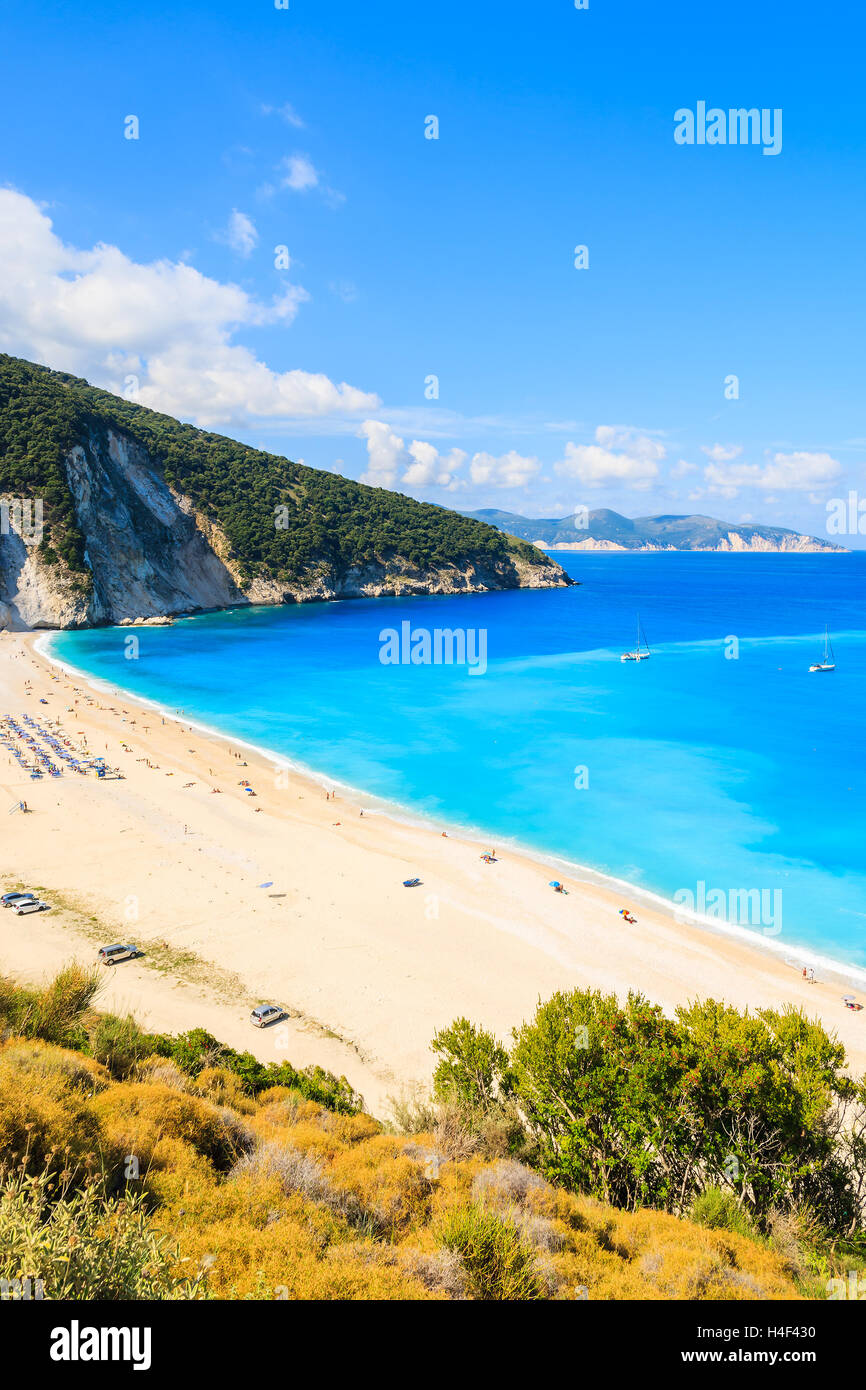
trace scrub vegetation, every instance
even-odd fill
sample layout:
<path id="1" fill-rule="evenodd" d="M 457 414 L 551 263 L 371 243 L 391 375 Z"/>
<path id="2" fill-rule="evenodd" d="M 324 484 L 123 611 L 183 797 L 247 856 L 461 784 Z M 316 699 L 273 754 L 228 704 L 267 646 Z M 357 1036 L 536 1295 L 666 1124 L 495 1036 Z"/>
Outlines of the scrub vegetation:
<path id="1" fill-rule="evenodd" d="M 436 1096 L 395 1106 L 395 1122 L 386 1127 L 369 1116 L 348 1083 L 323 1071 L 264 1066 L 196 1029 L 180 1037 L 146 1034 L 134 1021 L 97 1011 L 97 974 L 73 964 L 40 991 L 0 982 L 0 1145 L 5 1161 L 0 1188 L 0 1279 L 42 1281 L 43 1297 L 93 1299 L 436 1299 L 441 1300 L 736 1299 L 824 1297 L 829 1277 L 852 1268 L 852 1251 L 807 1198 L 821 1192 L 817 1174 L 751 1180 L 757 1201 L 746 1202 L 708 1166 L 675 1203 L 671 1178 L 652 1186 L 658 1163 L 640 1125 L 683 1062 L 654 1060 L 654 1030 L 663 1028 L 633 1002 L 621 1017 L 595 1005 L 612 1028 L 578 1067 L 564 1040 L 578 1017 L 562 995 L 519 1031 L 512 1052 L 464 1020 L 437 1036 Z M 837 1057 L 803 1034 L 812 1062 L 800 1070 L 800 1123 L 814 1121 L 839 1078 Z M 740 1063 L 738 1105 L 773 1087 Z M 629 1081 L 622 1051 L 634 1028 L 642 1040 L 643 1065 Z M 629 1147 L 616 1158 L 615 1130 L 629 1115 Z M 724 1074 L 717 1059 L 703 1081 L 707 1090 Z M 655 1131 L 657 1146 L 673 1118 L 669 1107 Z M 598 1102 L 603 1087 L 612 1088 L 608 1120 Z M 728 1019 L 734 1046 L 739 1026 Z"/>

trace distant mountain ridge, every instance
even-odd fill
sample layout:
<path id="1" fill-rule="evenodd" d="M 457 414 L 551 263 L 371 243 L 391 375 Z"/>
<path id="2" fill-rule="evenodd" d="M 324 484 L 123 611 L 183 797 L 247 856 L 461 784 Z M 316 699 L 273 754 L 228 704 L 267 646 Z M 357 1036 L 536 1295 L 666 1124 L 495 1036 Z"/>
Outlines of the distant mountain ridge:
<path id="1" fill-rule="evenodd" d="M 607 508 L 556 518 L 533 518 L 490 508 L 464 513 L 470 518 L 488 523 L 508 533 L 548 549 L 563 550 L 648 550 L 802 552 L 842 552 L 845 548 L 832 542 L 785 528 L 748 523 L 731 523 L 700 515 L 678 515 L 666 514 L 632 519 Z"/>

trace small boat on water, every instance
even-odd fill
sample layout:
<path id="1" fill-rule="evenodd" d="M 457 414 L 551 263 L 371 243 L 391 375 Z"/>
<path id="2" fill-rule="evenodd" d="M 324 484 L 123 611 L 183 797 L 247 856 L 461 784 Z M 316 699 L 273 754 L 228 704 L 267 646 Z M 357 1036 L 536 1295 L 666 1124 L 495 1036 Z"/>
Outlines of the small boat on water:
<path id="1" fill-rule="evenodd" d="M 822 658 L 820 662 L 810 665 L 809 672 L 826 672 L 835 670 L 835 659 L 832 646 L 829 637 L 829 632 L 828 627 L 825 627 L 825 633 L 824 648 Z"/>
<path id="2" fill-rule="evenodd" d="M 651 655 L 645 636 L 642 631 L 639 614 L 638 616 L 637 623 L 637 641 L 634 650 L 625 652 L 621 656 L 621 662 L 637 661 L 638 662 L 649 658 Z"/>

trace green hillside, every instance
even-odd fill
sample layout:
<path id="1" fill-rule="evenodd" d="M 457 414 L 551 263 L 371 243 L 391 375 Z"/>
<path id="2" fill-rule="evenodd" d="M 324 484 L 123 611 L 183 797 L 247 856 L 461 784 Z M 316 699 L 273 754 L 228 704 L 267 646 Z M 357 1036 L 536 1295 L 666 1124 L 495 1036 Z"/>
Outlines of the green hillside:
<path id="1" fill-rule="evenodd" d="M 322 563 L 343 574 L 350 566 L 399 556 L 422 568 L 475 563 L 508 565 L 517 557 L 542 566 L 546 562 L 536 549 L 483 523 L 442 508 L 301 465 L 192 426 L 93 387 L 83 380 L 6 355 L 0 355 L 0 494 L 43 499 L 46 528 L 43 550 L 49 561 L 59 555 L 72 570 L 86 575 L 85 540 L 78 526 L 63 461 L 71 447 L 111 430 L 122 431 L 144 448 L 170 485 L 193 499 L 200 511 L 223 528 L 242 579 L 298 580 Z M 286 508 L 276 525 L 277 508 Z"/>

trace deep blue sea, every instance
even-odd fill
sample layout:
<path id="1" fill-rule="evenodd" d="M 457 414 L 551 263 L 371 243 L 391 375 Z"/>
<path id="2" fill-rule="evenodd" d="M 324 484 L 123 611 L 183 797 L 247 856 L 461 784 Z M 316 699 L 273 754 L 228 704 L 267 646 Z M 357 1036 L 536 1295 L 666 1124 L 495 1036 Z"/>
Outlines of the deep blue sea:
<path id="1" fill-rule="evenodd" d="M 125 657 L 129 628 L 54 635 L 48 649 L 64 662 L 292 761 L 411 812 L 560 857 L 756 931 L 796 956 L 798 947 L 866 969 L 866 731 L 866 555 L 611 554 L 557 554 L 580 587 L 471 596 L 370 600 L 236 611 L 184 619 L 171 628 L 137 629 L 138 659 Z M 382 632 L 405 623 L 417 630 L 462 629 L 486 632 L 486 672 L 448 664 L 382 664 Z M 644 663 L 620 663 L 620 652 L 634 646 L 637 611 L 654 655 Z M 825 622 L 830 626 L 838 668 L 831 675 L 807 672 L 821 654 Z"/>

